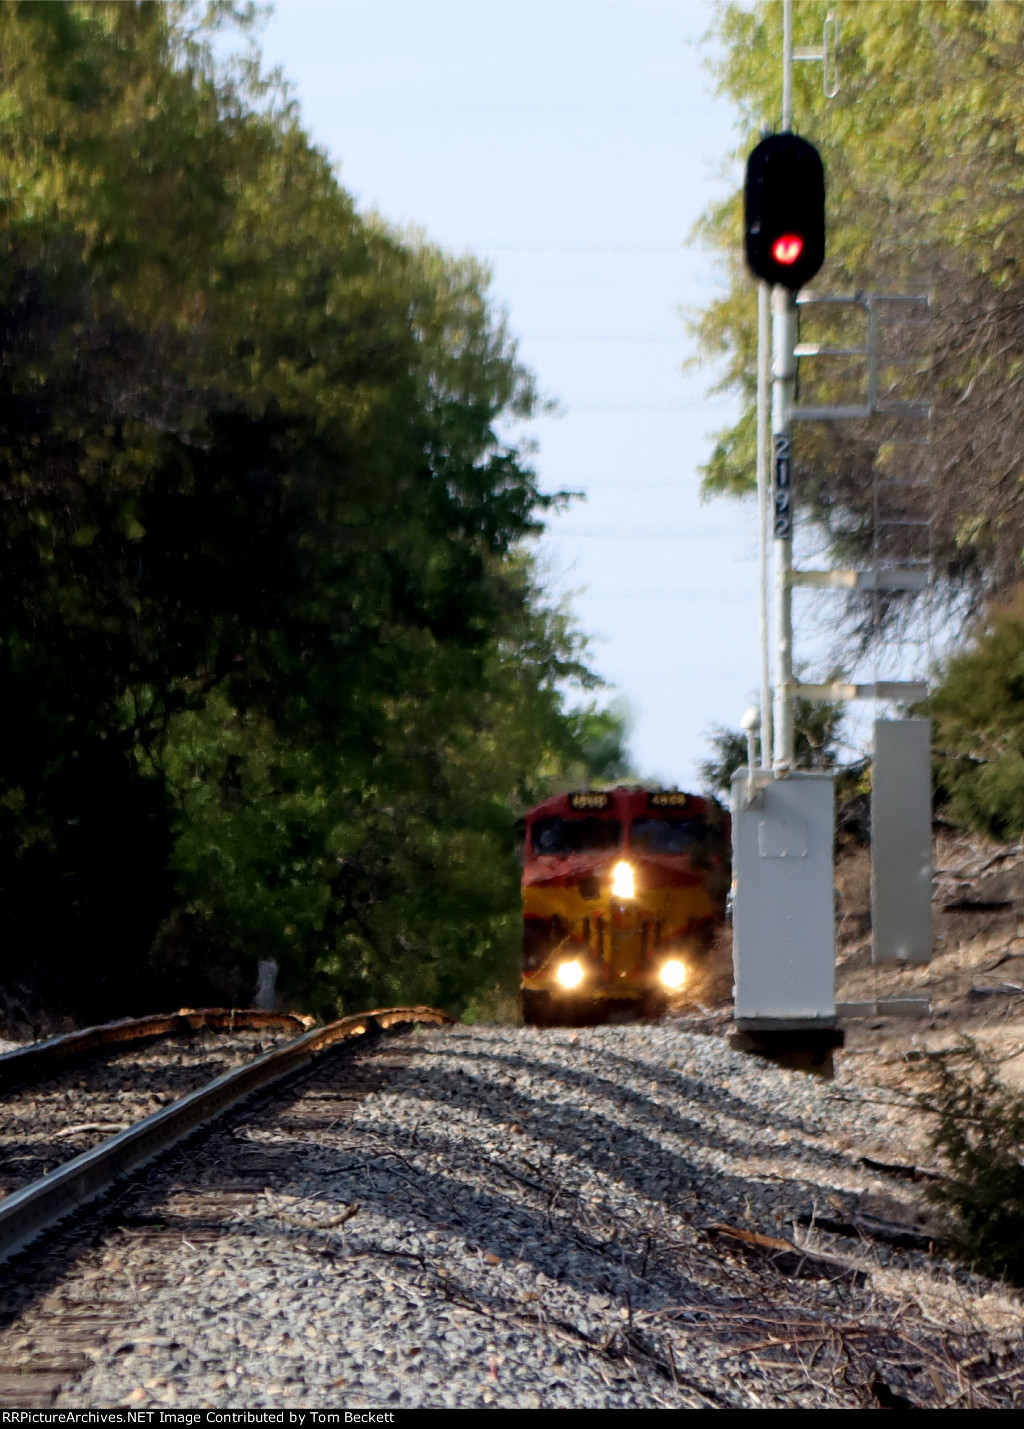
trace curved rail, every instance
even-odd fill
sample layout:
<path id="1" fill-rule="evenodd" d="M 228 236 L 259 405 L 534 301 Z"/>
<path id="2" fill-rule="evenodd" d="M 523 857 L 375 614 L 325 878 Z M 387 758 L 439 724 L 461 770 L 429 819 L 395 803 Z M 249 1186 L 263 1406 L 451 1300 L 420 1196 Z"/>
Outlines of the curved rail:
<path id="1" fill-rule="evenodd" d="M 61 1065 L 86 1054 L 113 1045 L 129 1045 L 172 1034 L 204 1029 L 227 1031 L 277 1028 L 308 1029 L 314 1020 L 297 1013 L 280 1013 L 255 1009 L 182 1009 L 175 1013 L 153 1015 L 136 1019 L 125 1019 L 56 1036 L 0 1055 L 0 1091 L 60 1069 Z"/>
<path id="2" fill-rule="evenodd" d="M 314 1058 L 341 1043 L 398 1026 L 416 1024 L 442 1026 L 453 1020 L 437 1008 L 421 1007 L 380 1009 L 340 1019 L 220 1076 L 202 1088 L 161 1109 L 0 1201 L 0 1261 L 22 1249 L 35 1237 L 109 1188 L 118 1178 L 134 1170 L 249 1095 L 307 1066 Z"/>

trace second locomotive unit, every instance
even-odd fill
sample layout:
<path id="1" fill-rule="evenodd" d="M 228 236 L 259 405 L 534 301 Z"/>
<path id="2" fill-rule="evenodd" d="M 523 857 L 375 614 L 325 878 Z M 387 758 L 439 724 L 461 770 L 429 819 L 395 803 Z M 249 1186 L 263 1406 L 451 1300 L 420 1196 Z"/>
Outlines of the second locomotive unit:
<path id="1" fill-rule="evenodd" d="M 554 796 L 531 810 L 525 820 L 525 864 L 522 882 L 523 922 L 521 1005 L 526 1025 L 545 1025 L 591 1019 L 615 1007 L 630 1007 L 646 1016 L 660 1016 L 672 994 L 683 989 L 707 951 L 723 916 L 729 877 L 729 819 L 714 801 L 676 791 L 619 788 L 605 791 L 588 790 Z"/>

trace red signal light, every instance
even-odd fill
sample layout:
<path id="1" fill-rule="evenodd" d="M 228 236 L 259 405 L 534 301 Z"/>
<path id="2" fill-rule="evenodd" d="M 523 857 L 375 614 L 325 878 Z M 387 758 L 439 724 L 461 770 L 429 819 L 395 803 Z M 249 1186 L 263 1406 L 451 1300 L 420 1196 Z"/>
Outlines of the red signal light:
<path id="1" fill-rule="evenodd" d="M 770 284 L 781 284 L 794 293 L 807 285 L 819 271 L 825 259 L 825 174 L 820 155 L 812 144 L 787 130 L 762 139 L 748 158 L 744 188 L 744 245 L 747 264 L 756 277 Z"/>
<path id="2" fill-rule="evenodd" d="M 795 263 L 802 253 L 804 246 L 804 240 L 798 235 L 790 233 L 785 233 L 775 240 L 772 246 L 772 255 L 776 262 L 787 266 Z"/>

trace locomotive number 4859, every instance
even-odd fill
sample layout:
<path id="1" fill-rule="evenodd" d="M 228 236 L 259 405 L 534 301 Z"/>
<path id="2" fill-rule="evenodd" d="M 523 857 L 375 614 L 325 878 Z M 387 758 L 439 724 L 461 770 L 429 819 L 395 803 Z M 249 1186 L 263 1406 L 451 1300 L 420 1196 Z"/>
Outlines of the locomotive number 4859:
<path id="1" fill-rule="evenodd" d="M 528 812 L 522 892 L 523 922 L 521 1005 L 526 1025 L 569 1024 L 593 1019 L 617 1006 L 630 1007 L 644 1015 L 661 1015 L 673 994 L 682 991 L 705 955 L 723 916 L 729 877 L 729 820 L 716 802 L 675 790 L 648 790 L 622 787 L 604 791 L 580 791 L 552 797 Z"/>

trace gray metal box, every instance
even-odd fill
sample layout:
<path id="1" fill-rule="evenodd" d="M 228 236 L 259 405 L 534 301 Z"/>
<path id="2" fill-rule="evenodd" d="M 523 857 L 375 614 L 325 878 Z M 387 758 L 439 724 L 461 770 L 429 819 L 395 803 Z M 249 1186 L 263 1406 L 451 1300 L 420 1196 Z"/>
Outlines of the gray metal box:
<path id="1" fill-rule="evenodd" d="M 874 963 L 929 963 L 932 953 L 931 720 L 875 720 L 871 810 L 871 859 L 872 959 Z"/>
<path id="2" fill-rule="evenodd" d="M 835 1021 L 835 967 L 833 870 L 834 796 L 832 774 L 801 772 L 760 784 L 749 807 L 746 769 L 736 772 L 732 780 L 734 1017 L 738 1027 L 782 1027 Z"/>

